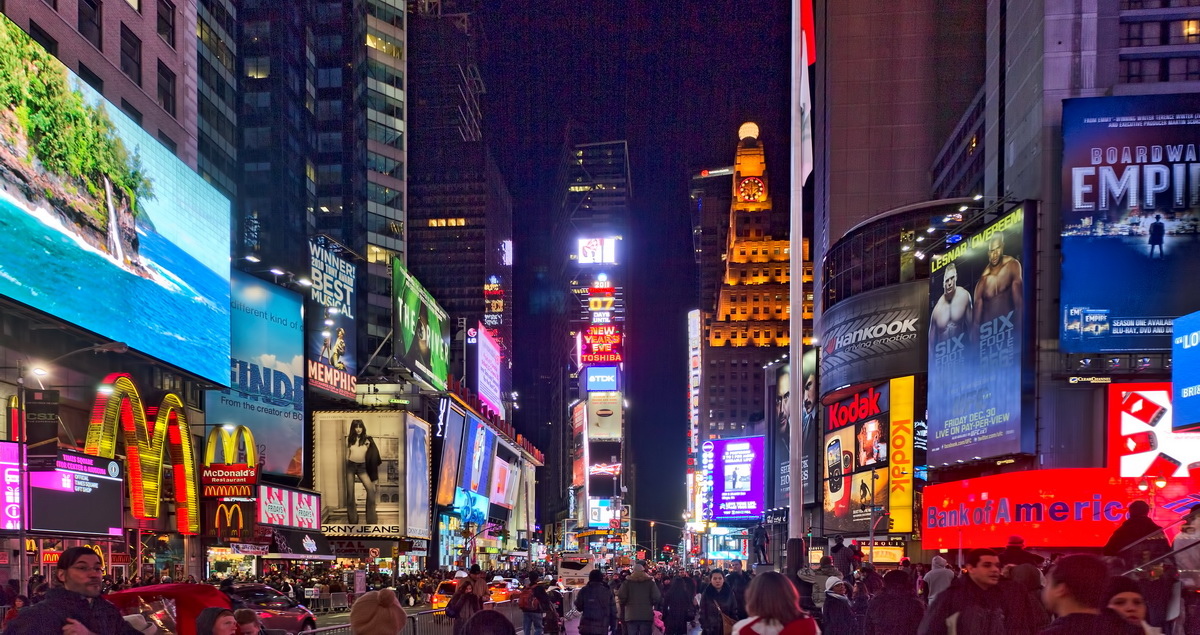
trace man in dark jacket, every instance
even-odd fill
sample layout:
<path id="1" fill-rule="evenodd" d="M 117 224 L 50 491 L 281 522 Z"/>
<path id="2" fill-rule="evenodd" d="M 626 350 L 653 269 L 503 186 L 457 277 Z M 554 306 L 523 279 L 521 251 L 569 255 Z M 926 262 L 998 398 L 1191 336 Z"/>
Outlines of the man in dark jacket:
<path id="1" fill-rule="evenodd" d="M 617 596 L 622 608 L 628 635 L 651 635 L 654 617 L 654 608 L 663 598 L 656 582 L 645 573 L 643 565 L 635 564 L 633 568 L 633 572 L 626 580 L 620 589 Z"/>
<path id="2" fill-rule="evenodd" d="M 1058 618 L 1038 635 L 1138 635 L 1144 632 L 1142 628 L 1127 622 L 1103 605 L 1105 589 L 1109 579 L 1106 565 L 1095 556 L 1079 554 L 1064 557 L 1050 570 L 1042 596 L 1044 606 Z"/>
<path id="3" fill-rule="evenodd" d="M 1014 535 L 1009 537 L 1007 545 L 998 555 L 1002 569 L 1009 564 L 1015 565 L 1026 564 L 1030 564 L 1036 567 L 1041 567 L 1044 561 L 1044 558 L 1026 550 L 1024 546 L 1024 538 L 1018 535 Z"/>
<path id="4" fill-rule="evenodd" d="M 617 618 L 616 607 L 612 591 L 604 584 L 602 571 L 594 569 L 589 574 L 588 584 L 577 594 L 575 601 L 575 607 L 580 613 L 579 634 L 584 635 L 607 635 L 617 633 Z"/>
<path id="5" fill-rule="evenodd" d="M 117 607 L 101 597 L 104 569 L 96 552 L 86 547 L 72 547 L 62 553 L 57 564 L 54 587 L 48 591 L 44 601 L 22 610 L 5 626 L 4 635 L 139 635 L 137 631 L 126 623 Z"/>
<path id="6" fill-rule="evenodd" d="M 924 604 L 917 598 L 912 578 L 902 570 L 893 570 L 883 576 L 884 586 L 882 591 L 869 600 L 864 626 L 864 635 L 915 635 L 925 612 Z"/>
<path id="7" fill-rule="evenodd" d="M 731 571 L 726 575 L 725 584 L 729 586 L 735 597 L 738 608 L 737 614 L 729 616 L 736 621 L 749 617 L 745 611 L 746 601 L 746 592 L 750 584 L 751 578 L 743 569 L 742 561 L 738 560 L 734 560 L 731 565 Z"/>
<path id="8" fill-rule="evenodd" d="M 1120 557 L 1129 568 L 1138 567 L 1153 559 L 1170 552 L 1171 546 L 1161 527 L 1149 517 L 1150 506 L 1144 501 L 1138 500 L 1129 504 L 1129 518 L 1116 529 L 1103 549 L 1103 555 Z"/>
<path id="9" fill-rule="evenodd" d="M 945 635 L 950 631 L 946 621 L 953 616 L 956 625 L 956 632 L 974 635 L 1006 634 L 1005 616 L 1008 605 L 1007 594 L 1000 588 L 1001 570 L 998 557 L 994 551 L 987 549 L 974 549 L 967 554 L 967 574 L 959 578 L 946 590 L 939 594 L 926 613 L 918 631 L 919 635 Z"/>
<path id="10" fill-rule="evenodd" d="M 831 549 L 833 564 L 841 573 L 841 579 L 847 579 L 852 578 L 855 568 L 855 557 L 856 553 L 854 549 L 845 545 L 843 536 L 837 535 L 834 539 L 835 543 Z"/>

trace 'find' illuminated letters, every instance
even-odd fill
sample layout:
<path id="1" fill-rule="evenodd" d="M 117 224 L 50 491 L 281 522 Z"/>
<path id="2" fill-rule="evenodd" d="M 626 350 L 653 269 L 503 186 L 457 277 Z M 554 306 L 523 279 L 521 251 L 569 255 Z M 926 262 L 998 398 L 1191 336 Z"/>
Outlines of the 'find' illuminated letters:
<path id="1" fill-rule="evenodd" d="M 127 459 L 127 475 L 130 504 L 133 516 L 140 519 L 159 518 L 164 451 L 169 452 L 175 486 L 177 528 L 180 533 L 194 535 L 200 532 L 195 460 L 185 410 L 180 397 L 171 393 L 166 394 L 158 407 L 144 408 L 140 394 L 128 373 L 114 373 L 105 378 L 93 408 L 86 437 L 85 453 L 115 460 L 118 439 L 123 442 Z"/>

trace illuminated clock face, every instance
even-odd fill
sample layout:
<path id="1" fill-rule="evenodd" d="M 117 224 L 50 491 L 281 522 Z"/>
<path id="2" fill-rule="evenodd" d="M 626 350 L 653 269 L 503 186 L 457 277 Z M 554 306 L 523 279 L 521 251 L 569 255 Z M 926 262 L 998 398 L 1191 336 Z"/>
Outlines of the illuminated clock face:
<path id="1" fill-rule="evenodd" d="M 750 177 L 742 180 L 739 184 L 739 194 L 742 201 L 747 202 L 755 202 L 765 200 L 765 186 L 762 180 L 756 177 Z"/>

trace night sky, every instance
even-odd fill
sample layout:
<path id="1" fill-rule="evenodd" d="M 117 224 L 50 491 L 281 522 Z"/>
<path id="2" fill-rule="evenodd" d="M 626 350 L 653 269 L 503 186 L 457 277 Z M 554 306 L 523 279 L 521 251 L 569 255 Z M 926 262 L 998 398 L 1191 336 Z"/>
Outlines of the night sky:
<path id="1" fill-rule="evenodd" d="M 534 363 L 528 348 L 536 346 L 547 304 L 532 270 L 566 254 L 547 254 L 544 232 L 552 216 L 551 190 L 568 120 L 575 122 L 595 140 L 627 139 L 630 147 L 634 197 L 632 225 L 624 243 L 633 269 L 628 288 L 627 378 L 632 459 L 636 466 L 637 516 L 679 524 L 684 506 L 687 410 L 686 311 L 699 306 L 697 269 L 693 255 L 687 190 L 691 174 L 704 168 L 732 165 L 738 125 L 747 120 L 759 123 L 765 145 L 773 199 L 786 201 L 790 12 L 788 0 L 748 3 L 669 0 L 507 0 L 485 4 L 482 15 L 484 37 L 481 70 L 485 84 L 485 133 L 513 193 L 516 265 L 514 365 Z M 676 532 L 658 531 L 658 544 L 676 540 Z M 641 541 L 649 542 L 647 527 L 638 524 Z"/>

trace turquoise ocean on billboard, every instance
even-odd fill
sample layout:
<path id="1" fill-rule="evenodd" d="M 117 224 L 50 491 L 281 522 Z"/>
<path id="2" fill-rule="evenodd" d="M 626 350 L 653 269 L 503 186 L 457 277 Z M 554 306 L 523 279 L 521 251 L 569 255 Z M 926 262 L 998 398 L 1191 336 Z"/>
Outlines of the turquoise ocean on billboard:
<path id="1" fill-rule="evenodd" d="M 222 385 L 229 381 L 229 244 L 230 202 L 162 145 L 55 60 L 41 71 L 50 82 L 60 72 L 68 91 L 101 120 L 108 119 L 114 145 L 122 147 L 147 183 L 149 192 L 139 197 L 135 215 L 124 198 L 115 207 L 113 188 L 106 172 L 90 194 L 95 204 L 107 206 L 107 234 L 94 226 L 85 230 L 75 218 L 86 216 L 69 202 L 52 203 L 45 200 L 46 191 L 58 199 L 63 192 L 83 201 L 81 177 L 52 173 L 23 147 L 29 138 L 9 104 L 0 105 L 0 119 L 5 120 L 4 149 L 0 149 L 0 246 L 5 256 L 0 263 L 0 294 L 110 339 L 122 341 L 137 350 Z M 0 27 L 13 40 L 29 38 L 6 18 L 0 18 Z M 26 48 L 30 57 L 48 56 L 31 44 Z"/>

